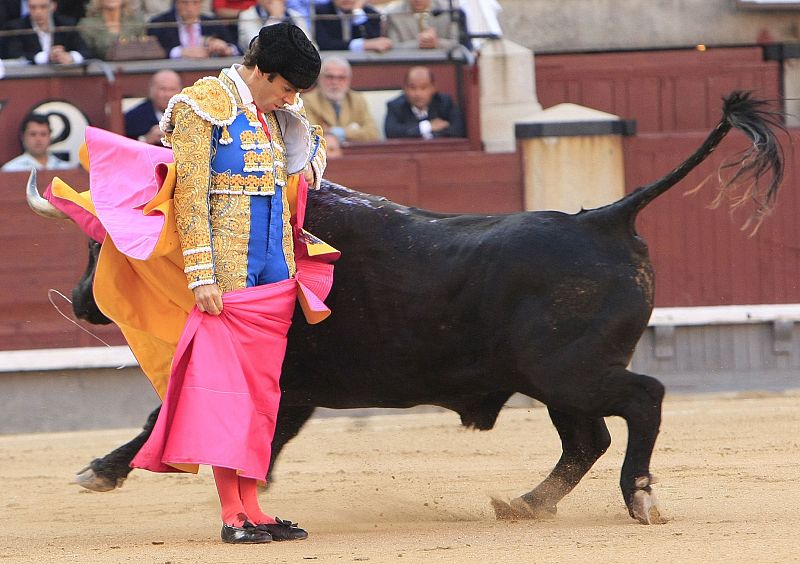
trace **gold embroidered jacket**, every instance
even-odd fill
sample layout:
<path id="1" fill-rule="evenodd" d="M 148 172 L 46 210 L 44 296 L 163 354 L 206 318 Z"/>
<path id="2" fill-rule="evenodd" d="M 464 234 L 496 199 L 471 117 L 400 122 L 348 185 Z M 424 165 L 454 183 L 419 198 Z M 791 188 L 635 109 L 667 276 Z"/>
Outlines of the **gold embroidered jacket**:
<path id="1" fill-rule="evenodd" d="M 268 136 L 252 109 L 243 104 L 235 83 L 223 71 L 219 77 L 204 77 L 171 99 L 161 123 L 165 145 L 173 147 L 178 181 L 175 192 L 176 219 L 189 287 L 217 283 L 223 292 L 244 287 L 247 267 L 248 228 L 251 196 L 274 196 L 283 199 L 283 246 L 290 278 L 294 275 L 292 241 L 286 196 L 282 189 L 289 175 L 300 173 L 310 164 L 314 173 L 313 188 L 318 188 L 326 162 L 324 141 L 321 128 L 310 125 L 305 116 L 300 99 L 293 105 L 267 114 Z"/>

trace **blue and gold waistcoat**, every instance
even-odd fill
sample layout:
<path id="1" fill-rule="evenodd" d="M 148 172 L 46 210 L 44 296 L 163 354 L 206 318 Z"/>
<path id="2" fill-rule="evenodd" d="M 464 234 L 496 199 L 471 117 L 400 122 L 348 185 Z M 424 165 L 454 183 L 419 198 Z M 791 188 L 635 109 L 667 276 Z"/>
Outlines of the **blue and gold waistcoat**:
<path id="1" fill-rule="evenodd" d="M 164 143 L 173 148 L 176 164 L 177 180 L 174 198 L 177 224 L 189 288 L 216 282 L 224 292 L 271 281 L 254 281 L 253 270 L 266 266 L 273 271 L 272 281 L 295 275 L 289 208 L 284 189 L 289 175 L 301 171 L 309 162 L 313 168 L 317 187 L 325 165 L 325 153 L 321 129 L 308 123 L 302 112 L 302 104 L 266 114 L 267 134 L 257 116 L 242 103 L 234 82 L 223 72 L 219 78 L 205 77 L 172 98 L 160 124 L 165 133 Z"/>

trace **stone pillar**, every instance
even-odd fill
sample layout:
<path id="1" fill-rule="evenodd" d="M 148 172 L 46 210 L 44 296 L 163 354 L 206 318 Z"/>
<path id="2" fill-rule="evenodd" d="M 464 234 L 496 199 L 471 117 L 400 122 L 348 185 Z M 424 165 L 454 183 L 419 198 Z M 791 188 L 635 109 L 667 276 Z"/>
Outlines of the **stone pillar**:
<path id="1" fill-rule="evenodd" d="M 782 66 L 782 95 L 784 100 L 785 124 L 790 127 L 796 127 L 800 125 L 800 43 L 789 44 L 780 43 L 764 46 L 764 59 L 778 61 Z"/>
<path id="2" fill-rule="evenodd" d="M 505 39 L 483 42 L 479 56 L 481 135 L 485 150 L 489 152 L 514 152 L 516 147 L 514 135 L 514 123 L 542 111 L 536 95 L 533 58 L 533 51 Z"/>
<path id="3" fill-rule="evenodd" d="M 526 210 L 557 210 L 569 213 L 602 206 L 617 200 L 625 194 L 625 176 L 622 143 L 622 136 L 635 134 L 635 121 L 627 121 L 611 114 L 572 104 L 560 104 L 541 112 L 533 119 L 515 124 L 515 134 L 523 161 L 524 179 L 524 201 Z"/>

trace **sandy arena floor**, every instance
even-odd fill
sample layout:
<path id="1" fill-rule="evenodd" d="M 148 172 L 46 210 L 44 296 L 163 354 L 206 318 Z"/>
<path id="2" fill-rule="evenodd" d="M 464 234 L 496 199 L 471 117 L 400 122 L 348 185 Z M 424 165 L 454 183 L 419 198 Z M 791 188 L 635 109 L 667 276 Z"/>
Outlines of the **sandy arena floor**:
<path id="1" fill-rule="evenodd" d="M 225 545 L 219 541 L 218 502 L 209 471 L 198 476 L 133 473 L 122 489 L 108 493 L 87 492 L 71 482 L 75 470 L 135 435 L 135 430 L 0 436 L 0 478 L 5 489 L 0 504 L 0 562 L 254 563 L 259 562 L 447 562 L 451 563 L 576 562 L 702 562 L 783 563 L 800 561 L 800 391 L 783 394 L 672 398 L 665 402 L 662 429 L 653 461 L 665 525 L 641 526 L 627 516 L 617 484 L 627 432 L 621 419 L 609 419 L 614 444 L 571 495 L 561 502 L 557 519 L 548 521 L 497 522 L 489 505 L 488 492 L 513 497 L 533 487 L 550 470 L 560 454 L 560 444 L 543 408 L 503 410 L 494 431 L 480 433 L 461 429 L 454 413 L 313 420 L 284 453 L 273 488 L 262 496 L 262 503 L 279 516 L 298 520 L 311 532 L 308 541 L 254 546 Z"/>

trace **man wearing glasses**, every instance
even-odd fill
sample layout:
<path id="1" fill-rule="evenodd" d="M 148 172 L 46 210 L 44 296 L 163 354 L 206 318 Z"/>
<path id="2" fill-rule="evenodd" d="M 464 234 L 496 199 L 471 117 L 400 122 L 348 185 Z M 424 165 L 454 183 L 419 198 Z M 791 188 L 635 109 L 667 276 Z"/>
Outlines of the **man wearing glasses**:
<path id="1" fill-rule="evenodd" d="M 348 61 L 342 57 L 332 56 L 323 59 L 317 88 L 308 94 L 302 94 L 309 121 L 322 126 L 325 133 L 335 136 L 340 143 L 374 141 L 379 139 L 379 133 L 374 119 L 369 110 L 365 96 L 361 93 L 351 90 L 352 70 Z"/>

